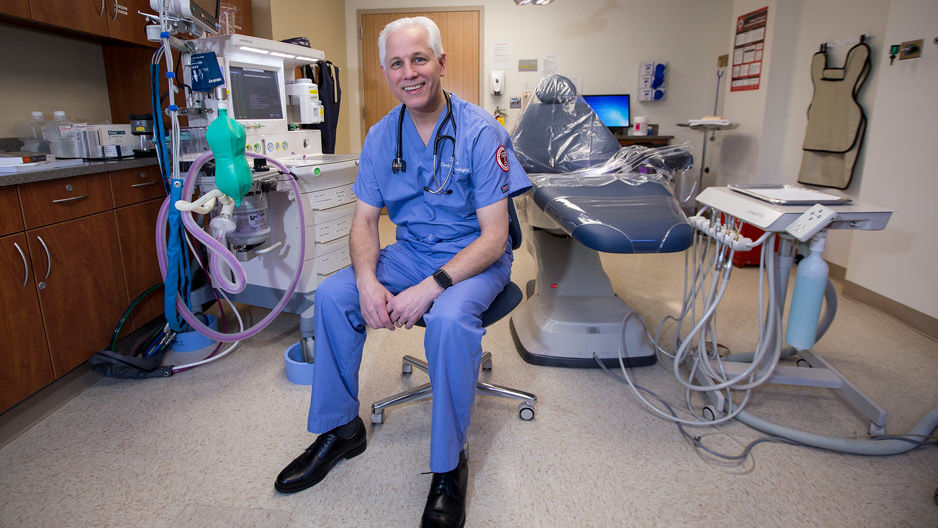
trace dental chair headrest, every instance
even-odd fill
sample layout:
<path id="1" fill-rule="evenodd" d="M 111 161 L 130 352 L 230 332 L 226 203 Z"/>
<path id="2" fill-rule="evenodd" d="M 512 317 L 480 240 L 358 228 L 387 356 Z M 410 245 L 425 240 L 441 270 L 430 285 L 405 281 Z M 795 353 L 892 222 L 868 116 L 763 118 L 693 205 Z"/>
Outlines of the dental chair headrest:
<path id="1" fill-rule="evenodd" d="M 577 96 L 575 84 L 569 79 L 560 75 L 555 74 L 543 78 L 537 85 L 535 93 L 538 100 L 545 104 L 558 104 L 576 101 Z"/>

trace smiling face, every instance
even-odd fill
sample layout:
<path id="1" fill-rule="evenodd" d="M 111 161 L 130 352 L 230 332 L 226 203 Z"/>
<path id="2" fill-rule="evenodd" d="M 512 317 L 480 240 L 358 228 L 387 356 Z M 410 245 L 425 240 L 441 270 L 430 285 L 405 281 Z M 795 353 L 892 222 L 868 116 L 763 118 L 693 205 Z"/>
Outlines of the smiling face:
<path id="1" fill-rule="evenodd" d="M 427 30 L 420 26 L 409 26 L 393 32 L 388 36 L 386 44 L 386 61 L 382 69 L 395 96 L 413 112 L 431 114 L 438 112 L 445 103 L 442 88 L 441 80 L 445 72 L 445 53 L 438 60 L 428 44 Z"/>

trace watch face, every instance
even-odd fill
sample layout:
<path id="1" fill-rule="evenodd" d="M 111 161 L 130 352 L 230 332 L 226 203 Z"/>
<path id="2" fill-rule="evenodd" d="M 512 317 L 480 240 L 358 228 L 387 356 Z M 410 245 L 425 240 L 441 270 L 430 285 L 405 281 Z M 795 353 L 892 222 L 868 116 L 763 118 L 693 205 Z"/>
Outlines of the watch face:
<path id="1" fill-rule="evenodd" d="M 434 280 L 436 281 L 438 285 L 445 289 L 453 285 L 452 280 L 450 276 L 442 269 L 438 269 L 433 275 Z"/>

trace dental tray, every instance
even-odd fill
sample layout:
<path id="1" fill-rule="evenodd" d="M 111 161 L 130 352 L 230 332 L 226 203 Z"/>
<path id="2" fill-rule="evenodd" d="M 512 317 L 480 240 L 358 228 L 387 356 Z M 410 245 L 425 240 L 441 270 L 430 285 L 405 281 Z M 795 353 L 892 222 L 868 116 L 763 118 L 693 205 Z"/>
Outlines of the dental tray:
<path id="1" fill-rule="evenodd" d="M 815 204 L 832 205 L 849 203 L 851 199 L 842 195 L 827 193 L 796 185 L 764 184 L 730 184 L 729 188 L 737 192 L 777 205 L 811 205 Z"/>

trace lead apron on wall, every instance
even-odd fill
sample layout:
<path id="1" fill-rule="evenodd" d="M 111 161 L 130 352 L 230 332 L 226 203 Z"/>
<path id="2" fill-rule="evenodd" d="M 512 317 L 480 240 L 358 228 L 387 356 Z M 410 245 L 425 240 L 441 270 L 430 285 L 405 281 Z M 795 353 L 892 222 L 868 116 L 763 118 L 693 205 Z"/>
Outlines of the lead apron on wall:
<path id="1" fill-rule="evenodd" d="M 862 41 L 848 51 L 844 68 L 828 68 L 826 47 L 814 54 L 811 65 L 811 72 L 814 89 L 814 94 L 807 113 L 808 119 L 803 147 L 803 157 L 798 180 L 800 183 L 845 189 L 850 183 L 861 146 L 866 127 L 866 117 L 856 98 L 862 84 L 868 76 L 870 68 L 870 48 Z"/>

